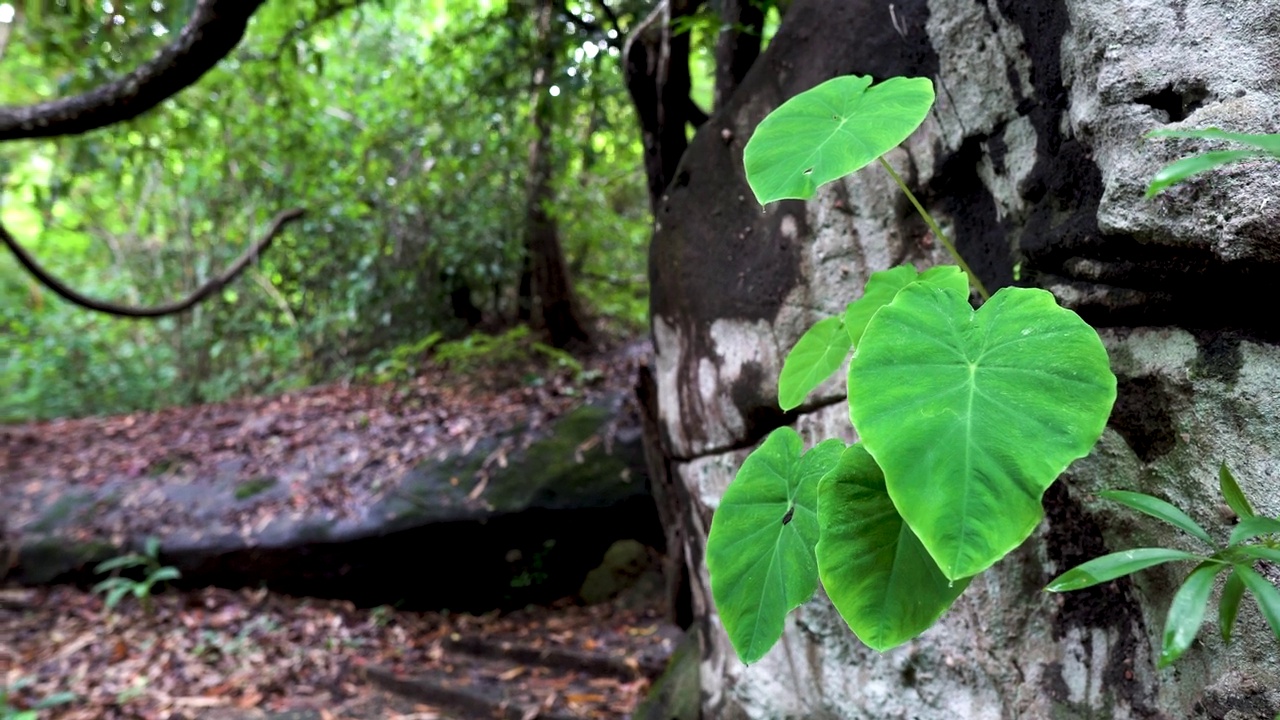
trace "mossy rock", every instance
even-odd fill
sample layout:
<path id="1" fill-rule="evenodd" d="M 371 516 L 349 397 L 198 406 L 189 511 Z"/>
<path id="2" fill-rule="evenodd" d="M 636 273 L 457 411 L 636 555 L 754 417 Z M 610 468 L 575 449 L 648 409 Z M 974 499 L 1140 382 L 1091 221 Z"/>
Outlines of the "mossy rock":
<path id="1" fill-rule="evenodd" d="M 631 716 L 635 720 L 700 720 L 701 714 L 700 648 L 697 635 L 693 632 L 688 632 L 674 650 L 664 671 Z"/>

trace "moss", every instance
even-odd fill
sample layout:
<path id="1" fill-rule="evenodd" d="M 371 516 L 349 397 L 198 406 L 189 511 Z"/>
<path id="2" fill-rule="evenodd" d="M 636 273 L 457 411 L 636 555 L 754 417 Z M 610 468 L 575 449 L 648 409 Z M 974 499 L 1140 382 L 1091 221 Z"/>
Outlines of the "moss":
<path id="1" fill-rule="evenodd" d="M 276 477 L 261 476 L 239 483 L 236 487 L 234 493 L 235 500 L 244 500 L 267 491 L 277 485 L 279 481 Z"/>

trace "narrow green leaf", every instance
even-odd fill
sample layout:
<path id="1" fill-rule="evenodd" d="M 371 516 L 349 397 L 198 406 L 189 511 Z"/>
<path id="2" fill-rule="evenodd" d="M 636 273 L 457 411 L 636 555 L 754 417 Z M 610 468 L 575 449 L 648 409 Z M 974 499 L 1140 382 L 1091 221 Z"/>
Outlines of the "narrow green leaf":
<path id="1" fill-rule="evenodd" d="M 1213 127 L 1200 129 L 1186 130 L 1163 129 L 1155 130 L 1147 133 L 1146 138 L 1176 137 L 1200 139 L 1213 139 L 1230 141 L 1251 146 L 1257 148 L 1273 155 L 1280 156 L 1280 134 L 1275 133 L 1269 134 L 1234 133 L 1224 131 L 1218 128 Z"/>
<path id="2" fill-rule="evenodd" d="M 818 187 L 860 169 L 905 140 L 923 121 L 935 99 L 930 79 L 894 77 L 871 87 L 872 78 L 865 76 L 845 76 L 835 78 L 792 97 L 768 115 L 758 126 L 744 149 L 744 164 L 749 184 L 761 205 L 785 198 L 810 199 Z"/>
<path id="3" fill-rule="evenodd" d="M 1234 527 L 1229 539 L 1229 545 L 1233 546 L 1238 545 L 1249 539 L 1262 535 L 1280 533 L 1280 520 L 1259 516 L 1245 517 Z"/>
<path id="4" fill-rule="evenodd" d="M 131 584 L 121 584 L 113 587 L 108 591 L 105 597 L 105 606 L 109 609 L 114 609 L 119 603 L 122 598 L 134 588 Z"/>
<path id="5" fill-rule="evenodd" d="M 1274 548 L 1261 545 L 1242 545 L 1232 549 L 1242 555 L 1255 560 L 1265 560 L 1275 563 L 1280 564 L 1280 548 Z"/>
<path id="6" fill-rule="evenodd" d="M 1146 494 L 1128 491 L 1108 490 L 1100 493 L 1102 497 L 1115 501 L 1168 523 L 1202 540 L 1209 545 L 1214 545 L 1213 541 L 1206 531 L 1180 509 L 1164 500 Z"/>
<path id="7" fill-rule="evenodd" d="M 147 564 L 147 559 L 140 555 L 131 553 L 103 561 L 96 565 L 94 571 L 96 575 L 118 569 L 141 566 Z"/>
<path id="8" fill-rule="evenodd" d="M 759 659 L 774 645 L 782 633 L 786 614 L 812 596 L 817 584 L 817 566 L 813 551 L 818 540 L 817 489 L 819 480 L 836 464 L 845 446 L 838 440 L 827 440 L 802 455 L 803 444 L 798 434 L 787 426 L 772 432 L 747 458 L 723 496 L 713 516 L 706 549 L 706 563 L 710 576 L 712 593 L 720 618 L 739 657 L 748 664 Z"/>
<path id="9" fill-rule="evenodd" d="M 158 558 L 160 546 L 160 539 L 154 536 L 148 536 L 144 542 L 144 554 L 148 557 L 152 559 Z"/>
<path id="10" fill-rule="evenodd" d="M 1158 667 L 1166 667 L 1175 661 L 1188 649 L 1198 633 L 1203 620 L 1216 575 L 1231 566 L 1213 562 L 1206 562 L 1196 567 L 1188 576 L 1173 598 L 1168 613 L 1163 635 L 1163 644 Z"/>
<path id="11" fill-rule="evenodd" d="M 1229 643 L 1237 617 L 1240 603 L 1245 587 L 1239 573 L 1234 570 L 1225 583 L 1219 603 L 1219 622 L 1220 630 L 1224 643 Z"/>
<path id="12" fill-rule="evenodd" d="M 181 578 L 181 572 L 176 568 L 169 566 L 164 566 L 154 571 L 148 576 L 148 580 L 153 583 L 176 580 Z"/>
<path id="13" fill-rule="evenodd" d="M 1235 162 L 1268 155 L 1260 150 L 1225 150 L 1207 152 L 1178 160 L 1163 167 L 1154 175 L 1146 192 L 1146 198 L 1153 197 L 1167 188 L 1184 180 L 1191 176 Z"/>
<path id="14" fill-rule="evenodd" d="M 1241 578 L 1248 589 L 1254 596 L 1264 617 L 1278 640 L 1280 640 L 1280 591 L 1268 580 L 1249 567 L 1237 566 L 1235 571 L 1240 574 Z"/>
<path id="15" fill-rule="evenodd" d="M 1234 477 L 1226 464 L 1221 463 L 1219 474 L 1221 492 L 1227 504 L 1240 519 L 1253 517 L 1255 513 L 1250 503 L 1243 493 Z"/>
<path id="16" fill-rule="evenodd" d="M 1082 589 L 1167 562 L 1189 560 L 1204 562 L 1209 558 L 1177 550 L 1162 548 L 1141 548 L 1117 552 L 1088 561 L 1064 573 L 1055 579 L 1045 589 L 1049 591 L 1058 592 Z"/>
<path id="17" fill-rule="evenodd" d="M 822 479 L 819 488 L 819 516 L 820 537 L 816 550 L 820 577 L 825 591 L 852 631 L 868 646 L 881 652 L 910 640 L 932 626 L 968 585 L 970 578 L 950 582 L 909 527 L 903 521 L 887 493 L 882 472 L 862 446 L 855 445 L 845 450 L 838 465 Z"/>
<path id="18" fill-rule="evenodd" d="M 785 412 L 801 405 L 808 394 L 839 369 L 848 355 L 852 344 L 841 317 L 831 317 L 817 322 L 806 331 L 787 355 L 780 374 L 778 388 L 779 405 Z"/>

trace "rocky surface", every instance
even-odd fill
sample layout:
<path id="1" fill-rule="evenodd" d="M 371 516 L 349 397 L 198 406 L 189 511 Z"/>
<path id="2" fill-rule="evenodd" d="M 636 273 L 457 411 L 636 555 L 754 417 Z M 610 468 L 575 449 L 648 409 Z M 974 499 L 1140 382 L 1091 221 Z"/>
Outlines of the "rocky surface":
<path id="1" fill-rule="evenodd" d="M 1141 139 L 1152 128 L 1217 126 L 1244 132 L 1277 131 L 1280 71 L 1273 40 L 1280 28 L 1280 8 L 1264 0 L 1110 3 L 1087 0 L 913 0 L 892 4 L 843 0 L 796 0 L 777 36 L 727 106 L 699 130 L 659 211 L 653 249 L 653 302 L 659 425 L 677 496 L 686 498 L 684 544 L 702 636 L 703 713 L 716 718 L 1273 718 L 1280 709 L 1280 649 L 1254 606 L 1244 609 L 1238 641 L 1225 647 L 1210 626 L 1173 670 L 1155 669 L 1165 610 L 1186 567 L 1174 566 L 1084 592 L 1050 596 L 1041 590 L 1056 573 L 1111 550 L 1157 545 L 1188 548 L 1185 537 L 1096 497 L 1099 489 L 1120 488 L 1157 494 L 1187 509 L 1219 539 L 1230 530 L 1215 489 L 1218 464 L 1227 462 L 1263 512 L 1280 513 L 1280 356 L 1275 325 L 1262 294 L 1280 278 L 1280 182 L 1272 164 L 1246 163 L 1196 179 L 1149 202 L 1142 194 L 1158 167 L 1203 145 Z M 701 560 L 710 517 L 742 458 L 771 428 L 794 423 L 809 443 L 824 436 L 852 440 L 839 379 L 822 386 L 796 414 L 776 407 L 776 378 L 783 356 L 809 323 L 841 310 L 873 272 L 906 262 L 922 268 L 945 260 L 936 243 L 886 176 L 875 167 L 823 188 L 812 202 L 785 201 L 760 210 L 744 180 L 740 154 L 756 123 L 786 98 L 833 76 L 849 73 L 932 77 L 939 101 L 922 128 L 887 158 L 916 190 L 991 290 L 1008 284 L 1042 285 L 1100 329 L 1121 386 L 1109 428 L 1091 457 L 1076 463 L 1045 496 L 1047 518 L 1025 546 L 979 578 L 938 625 L 914 642 L 880 655 L 854 639 L 822 594 L 795 613 L 779 646 L 750 668 L 740 664 L 718 624 Z"/>

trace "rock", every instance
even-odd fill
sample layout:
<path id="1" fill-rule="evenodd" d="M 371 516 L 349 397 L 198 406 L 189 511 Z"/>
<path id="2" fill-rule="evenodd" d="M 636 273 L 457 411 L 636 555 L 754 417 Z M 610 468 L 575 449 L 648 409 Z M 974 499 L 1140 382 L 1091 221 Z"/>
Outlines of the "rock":
<path id="1" fill-rule="evenodd" d="M 588 573 L 578 593 L 578 597 L 587 604 L 602 603 L 634 590 L 634 594 L 643 597 L 654 597 L 662 593 L 663 579 L 660 567 L 661 557 L 657 551 L 634 539 L 624 539 L 613 543 L 605 553 L 602 563 Z"/>
<path id="2" fill-rule="evenodd" d="M 702 717 L 699 666 L 699 643 L 695 633 L 687 633 L 673 653 L 665 670 L 632 715 L 632 720 L 698 720 Z"/>
<path id="3" fill-rule="evenodd" d="M 51 483 L 38 520 L 21 529 L 21 550 L 15 577 L 24 584 L 88 579 L 91 564 L 140 546 L 148 534 L 161 538 L 161 562 L 181 569 L 184 586 L 268 584 L 273 590 L 324 597 L 346 597 L 360 604 L 480 611 L 549 601 L 574 594 L 614 541 L 629 538 L 660 546 L 662 537 L 649 491 L 638 426 L 628 420 L 619 394 L 566 413 L 518 449 L 517 431 L 479 441 L 467 452 L 417 465 L 342 516 L 318 507 L 270 514 L 252 528 L 227 523 L 228 512 L 254 502 L 263 507 L 286 506 L 290 486 L 278 478 L 237 479 L 238 475 L 159 485 L 144 508 L 121 507 L 113 484 L 83 490 Z M 92 533 L 93 518 L 133 512 L 154 518 L 129 537 L 101 537 Z M 620 421 L 612 443 L 603 441 L 606 428 Z M 505 463 L 491 462 L 496 452 L 504 453 Z M 319 476 L 298 481 L 330 482 Z"/>
<path id="4" fill-rule="evenodd" d="M 1204 144 L 1141 140 L 1152 128 L 1218 126 L 1241 132 L 1273 132 L 1280 109 L 1280 69 L 1273 49 L 1280 13 L 1268 0 L 1161 2 L 908 0 L 888 9 L 869 0 L 796 0 L 766 51 L 726 105 L 701 128 L 680 163 L 682 181 L 667 188 L 652 246 L 652 299 L 658 415 L 666 462 L 680 491 L 695 615 L 706 640 L 702 658 L 703 714 L 718 718 L 864 718 L 1243 717 L 1271 720 L 1280 709 L 1276 641 L 1256 611 L 1242 610 L 1240 637 L 1227 648 L 1210 626 L 1172 671 L 1155 668 L 1165 612 L 1186 567 L 1168 566 L 1089 591 L 1050 596 L 1041 589 L 1056 574 L 1105 552 L 1160 544 L 1192 548 L 1166 526 L 1096 497 L 1104 487 L 1152 492 L 1186 509 L 1216 537 L 1225 538 L 1230 526 L 1217 511 L 1216 468 L 1225 461 L 1265 513 L 1280 514 L 1280 352 L 1266 294 L 1280 278 L 1280 178 L 1273 165 L 1247 164 L 1212 173 L 1148 201 L 1143 186 L 1160 166 Z M 747 450 L 780 424 L 795 424 L 808 444 L 826 436 L 851 440 L 841 375 L 819 388 L 798 412 L 783 414 L 776 406 L 776 378 L 784 356 L 809 323 L 842 310 L 873 272 L 906 262 L 921 268 L 948 260 L 885 174 L 873 167 L 821 189 L 811 202 L 783 201 L 760 210 L 743 178 L 742 147 L 765 114 L 795 93 L 846 73 L 931 76 L 939 100 L 920 130 L 885 158 L 901 171 L 990 289 L 1018 282 L 1047 288 L 1099 329 L 1121 383 L 1108 431 L 1090 457 L 1076 463 L 1045 496 L 1046 519 L 1023 547 L 977 579 L 940 623 L 915 641 L 880 655 L 860 645 L 821 593 L 793 614 L 775 650 L 748 668 L 738 661 L 717 619 L 702 558 L 711 515 Z M 1249 678 L 1248 690 L 1228 691 L 1235 678 Z"/>

